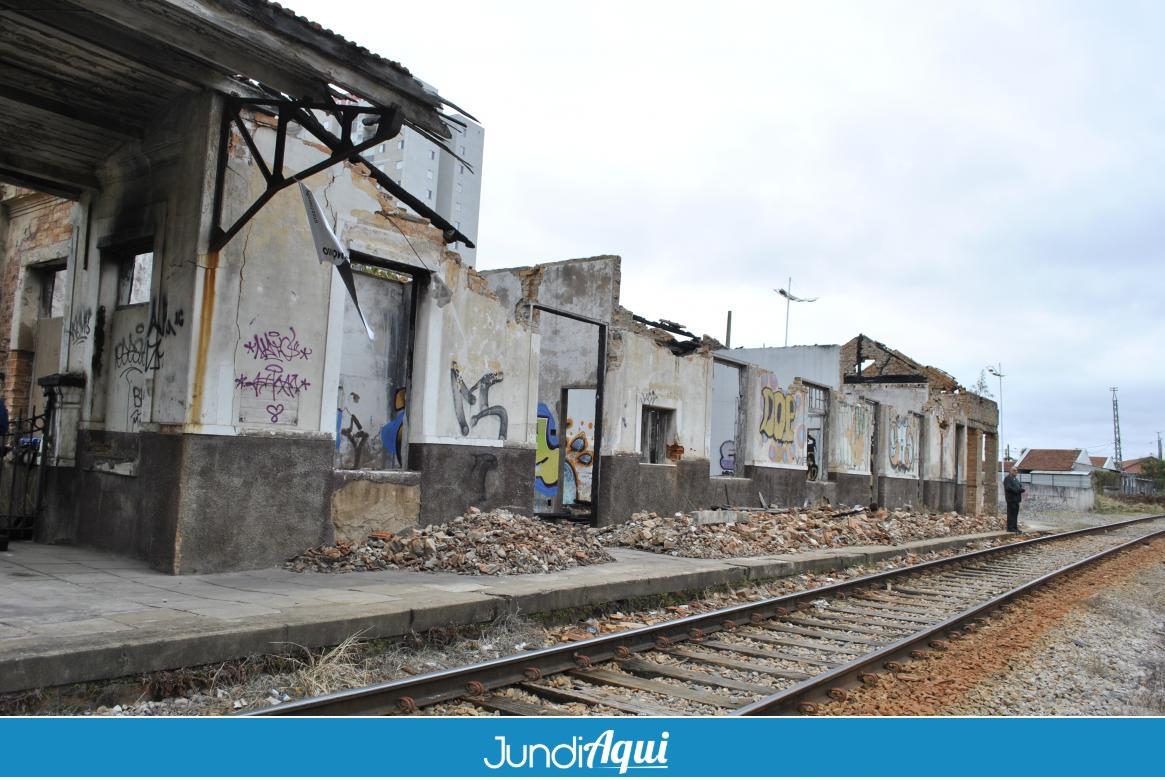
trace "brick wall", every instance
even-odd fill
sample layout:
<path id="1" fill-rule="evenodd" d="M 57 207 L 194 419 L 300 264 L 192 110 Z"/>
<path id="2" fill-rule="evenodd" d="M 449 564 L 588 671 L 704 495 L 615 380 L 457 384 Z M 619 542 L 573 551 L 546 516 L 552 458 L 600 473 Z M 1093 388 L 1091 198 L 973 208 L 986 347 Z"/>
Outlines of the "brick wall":
<path id="1" fill-rule="evenodd" d="M 30 262 L 42 262 L 67 255 L 73 234 L 74 212 L 80 207 L 77 203 L 9 185 L 0 185 L 0 260 L 0 366 L 7 375 L 3 393 L 11 414 L 18 415 L 25 410 L 31 388 L 31 371 L 34 353 L 29 349 L 18 349 L 34 345 L 17 345 L 15 341 L 17 302 L 26 285 L 24 267 Z"/>

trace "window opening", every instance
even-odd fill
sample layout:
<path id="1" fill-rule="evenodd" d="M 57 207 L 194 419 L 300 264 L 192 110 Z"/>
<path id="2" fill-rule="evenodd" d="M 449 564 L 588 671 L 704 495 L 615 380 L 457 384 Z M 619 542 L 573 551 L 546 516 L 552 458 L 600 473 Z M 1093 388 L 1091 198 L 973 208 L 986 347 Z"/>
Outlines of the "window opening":
<path id="1" fill-rule="evenodd" d="M 649 406 L 643 406 L 641 439 L 642 443 L 641 461 L 645 463 L 661 464 L 666 462 L 666 447 L 668 435 L 671 429 L 674 414 L 673 410 Z"/>
<path id="2" fill-rule="evenodd" d="M 153 264 L 153 252 L 147 252 L 127 257 L 120 261 L 118 268 L 118 290 L 117 303 L 119 307 L 148 303 L 150 298 Z"/>

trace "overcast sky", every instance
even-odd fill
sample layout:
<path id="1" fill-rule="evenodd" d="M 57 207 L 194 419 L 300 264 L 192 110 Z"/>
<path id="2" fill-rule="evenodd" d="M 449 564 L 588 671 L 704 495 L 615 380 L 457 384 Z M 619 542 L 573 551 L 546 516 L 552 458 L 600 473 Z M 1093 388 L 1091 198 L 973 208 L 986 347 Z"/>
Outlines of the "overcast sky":
<path id="1" fill-rule="evenodd" d="M 623 257 L 623 304 L 646 317 L 671 319 L 723 339 L 726 313 L 732 309 L 734 346 L 782 345 L 786 309 L 772 288 L 786 286 L 820 301 L 793 306 L 789 343 L 843 343 L 860 331 L 973 385 L 984 365 L 1003 363 L 1004 439 L 1014 447 L 1087 447 L 1092 454 L 1112 454 L 1111 385 L 1119 386 L 1124 458 L 1155 453 L 1165 379 L 1165 268 L 1165 46 L 1165 2 L 995 2 L 612 3 L 508 2 L 375 3 L 352 0 L 284 0 L 295 11 L 403 65 L 479 118 L 486 127 L 478 267 L 493 268 L 610 253 Z"/>

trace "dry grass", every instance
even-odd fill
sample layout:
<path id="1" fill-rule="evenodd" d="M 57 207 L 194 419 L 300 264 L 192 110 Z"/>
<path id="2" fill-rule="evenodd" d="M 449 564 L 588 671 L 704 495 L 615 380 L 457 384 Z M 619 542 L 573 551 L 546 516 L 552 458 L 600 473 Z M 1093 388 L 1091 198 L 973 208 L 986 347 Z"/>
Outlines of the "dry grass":
<path id="1" fill-rule="evenodd" d="M 316 652 L 306 648 L 300 648 L 306 655 L 306 660 L 299 661 L 299 668 L 293 672 L 295 687 L 311 697 L 344 688 L 357 687 L 370 684 L 374 677 L 363 663 L 361 632 L 350 636 L 334 647 Z"/>
<path id="2" fill-rule="evenodd" d="M 1096 495 L 1093 512 L 1104 514 L 1163 514 L 1163 507 L 1159 504 L 1140 501 L 1120 500 L 1104 495 Z"/>

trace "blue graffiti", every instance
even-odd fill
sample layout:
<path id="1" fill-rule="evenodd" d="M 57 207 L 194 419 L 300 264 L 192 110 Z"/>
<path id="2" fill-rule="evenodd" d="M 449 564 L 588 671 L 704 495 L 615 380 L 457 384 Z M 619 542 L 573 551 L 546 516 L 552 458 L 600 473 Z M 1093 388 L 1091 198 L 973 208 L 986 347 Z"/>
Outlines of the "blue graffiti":
<path id="1" fill-rule="evenodd" d="M 403 429 L 406 411 L 406 393 L 405 388 L 398 388 L 393 395 L 393 413 L 391 418 L 379 431 L 380 440 L 384 450 L 392 455 L 395 460 L 397 467 L 401 467 L 403 463 L 402 451 L 403 447 Z"/>

